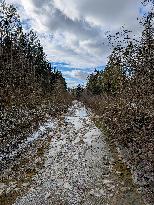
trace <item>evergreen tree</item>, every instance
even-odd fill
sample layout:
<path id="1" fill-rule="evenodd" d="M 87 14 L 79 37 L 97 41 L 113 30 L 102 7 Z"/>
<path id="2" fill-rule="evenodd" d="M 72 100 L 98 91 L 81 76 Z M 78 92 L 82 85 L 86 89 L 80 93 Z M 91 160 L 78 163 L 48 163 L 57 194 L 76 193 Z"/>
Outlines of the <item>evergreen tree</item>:
<path id="1" fill-rule="evenodd" d="M 52 70 L 50 64 L 47 60 L 45 54 L 38 38 L 37 34 L 32 30 L 28 33 L 23 33 L 22 27 L 19 16 L 16 10 L 12 5 L 7 5 L 4 1 L 0 6 L 0 61 L 1 69 L 0 67 L 1 81 L 1 93 L 4 101 L 26 101 L 26 98 L 30 100 L 32 95 L 34 102 L 38 97 L 45 96 L 49 96 L 55 89 L 57 85 L 61 90 L 66 91 L 66 84 L 65 80 L 60 72 Z"/>

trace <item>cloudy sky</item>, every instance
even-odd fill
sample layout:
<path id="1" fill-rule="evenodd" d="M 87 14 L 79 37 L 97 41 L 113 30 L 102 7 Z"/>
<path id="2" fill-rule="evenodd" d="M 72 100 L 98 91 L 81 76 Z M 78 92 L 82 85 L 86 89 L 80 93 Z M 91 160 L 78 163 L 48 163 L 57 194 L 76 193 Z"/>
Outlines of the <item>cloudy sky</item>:
<path id="1" fill-rule="evenodd" d="M 132 35 L 140 36 L 141 30 L 137 21 L 137 17 L 141 16 L 144 12 L 139 0 L 6 0 L 6 2 L 16 5 L 18 9 L 25 30 L 28 30 L 32 28 L 37 32 L 50 62 L 52 62 L 53 66 L 61 70 L 69 86 L 74 86 L 80 83 L 84 84 L 89 73 L 93 72 L 95 68 L 103 69 L 107 61 L 107 56 L 112 52 L 107 39 L 107 30 L 112 34 L 114 34 L 120 30 L 123 26 L 127 29 L 132 30 Z"/>

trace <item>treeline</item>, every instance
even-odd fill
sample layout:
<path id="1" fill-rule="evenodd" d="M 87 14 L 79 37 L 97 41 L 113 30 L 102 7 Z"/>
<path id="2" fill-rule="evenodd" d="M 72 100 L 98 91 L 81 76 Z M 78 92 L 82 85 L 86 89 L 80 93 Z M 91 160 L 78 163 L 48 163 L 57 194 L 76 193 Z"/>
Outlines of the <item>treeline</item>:
<path id="1" fill-rule="evenodd" d="M 61 72 L 55 70 L 51 68 L 51 64 L 47 60 L 39 39 L 38 38 L 36 33 L 32 30 L 28 33 L 24 33 L 22 27 L 21 21 L 15 7 L 11 5 L 6 5 L 6 3 L 2 3 L 0 6 L 0 68 L 1 84 L 0 84 L 2 100 L 3 106 L 12 103 L 20 103 L 26 101 L 28 104 L 28 101 L 34 101 L 38 98 L 41 99 L 45 97 L 50 95 L 57 86 L 59 87 L 59 92 L 62 90 L 66 90 L 66 84 L 65 80 L 62 76 Z"/>
<path id="2" fill-rule="evenodd" d="M 13 5 L 7 5 L 4 1 L 0 5 L 0 106 L 0 154 L 4 153 L 8 153 L 17 148 L 20 143 L 36 129 L 40 123 L 50 116 L 54 116 L 66 110 L 71 101 L 70 95 L 67 91 L 67 88 L 65 80 L 62 75 L 61 72 L 51 67 L 51 65 L 47 59 L 42 47 L 39 39 L 36 33 L 32 30 L 26 33 L 23 30 L 21 21 L 16 9 Z M 3 164 L 6 164 L 5 160 Z"/>
<path id="3" fill-rule="evenodd" d="M 95 70 L 88 78 L 86 89 L 83 91 L 82 98 L 86 104 L 94 110 L 100 117 L 99 121 L 101 125 L 106 132 L 111 141 L 119 146 L 123 154 L 124 158 L 128 163 L 133 171 L 136 175 L 137 182 L 146 190 L 146 199 L 152 204 L 154 203 L 153 194 L 153 174 L 154 170 L 153 167 L 154 161 L 152 156 L 154 139 L 154 29 L 153 25 L 154 19 L 154 12 L 149 12 L 147 16 L 145 16 L 142 22 L 144 29 L 142 33 L 142 36 L 139 42 L 132 40 L 127 37 L 127 46 L 125 40 L 125 39 L 114 48 L 112 53 L 104 70 L 100 71 Z"/>
<path id="4" fill-rule="evenodd" d="M 104 103 L 107 101 L 108 106 L 103 106 L 102 106 L 100 102 L 96 103 L 96 107 L 100 105 L 100 109 L 110 108 L 113 112 L 112 115 L 107 116 L 113 117 L 114 121 L 110 119 L 112 123 L 111 124 L 115 126 L 116 129 L 110 128 L 117 134 L 122 137 L 122 142 L 124 135 L 121 135 L 122 129 L 124 129 L 122 134 L 126 133 L 126 140 L 130 139 L 127 134 L 133 131 L 139 131 L 140 136 L 150 136 L 150 132 L 152 135 L 153 124 L 154 92 L 154 35 L 153 20 L 154 14 L 149 12 L 149 14 L 144 22 L 144 31 L 143 31 L 141 40 L 138 44 L 132 41 L 129 41 L 126 47 L 119 45 L 113 49 L 113 53 L 109 56 L 109 60 L 104 70 L 100 71 L 95 70 L 88 78 L 87 86 L 85 92 L 91 97 L 87 99 L 97 98 L 101 98 L 106 99 Z M 112 107 L 108 107 L 111 103 Z M 126 120 L 127 116 L 129 118 Z"/>

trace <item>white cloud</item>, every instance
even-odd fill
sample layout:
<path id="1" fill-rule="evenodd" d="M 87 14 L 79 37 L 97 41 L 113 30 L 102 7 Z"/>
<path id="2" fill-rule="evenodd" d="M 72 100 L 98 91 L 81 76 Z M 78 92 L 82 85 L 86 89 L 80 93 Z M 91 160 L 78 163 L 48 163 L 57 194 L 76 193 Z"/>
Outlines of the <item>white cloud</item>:
<path id="1" fill-rule="evenodd" d="M 83 80 L 86 80 L 88 76 L 88 73 L 84 71 L 78 70 L 74 69 L 76 70 L 68 71 L 63 71 L 64 76 L 67 78 L 75 78 L 81 80 L 79 79 Z"/>
<path id="2" fill-rule="evenodd" d="M 79 59 L 78 66 L 87 66 L 88 63 L 90 67 L 91 66 L 98 65 L 106 63 L 106 57 L 109 53 L 109 49 L 101 43 L 108 41 L 104 36 L 104 31 L 109 30 L 109 29 L 116 32 L 122 25 L 126 24 L 128 27 L 136 30 L 137 21 L 136 20 L 138 13 L 139 5 L 138 7 L 139 0 L 133 1 L 135 0 L 115 0 L 117 1 L 109 0 L 84 0 L 80 1 L 76 0 L 43 0 L 45 1 L 37 0 L 21 0 L 23 6 L 28 16 L 30 16 L 33 20 L 33 27 L 39 32 L 49 32 L 53 33 L 54 37 L 53 41 L 46 39 L 46 44 L 44 40 L 43 41 L 47 46 L 48 51 L 50 56 L 59 56 L 59 59 L 64 61 L 66 59 L 74 66 Z"/>
<path id="3" fill-rule="evenodd" d="M 138 24 L 136 19 L 139 14 L 140 0 L 25 0 L 7 0 L 7 2 L 12 3 L 21 4 L 25 10 L 20 15 L 28 18 L 31 18 L 32 26 L 38 33 L 41 39 L 41 41 L 50 60 L 55 61 L 68 62 L 71 66 L 76 67 L 92 67 L 105 64 L 108 56 L 110 52 L 108 45 L 107 39 L 104 33 L 109 30 L 113 33 L 117 32 L 124 24 L 126 28 L 133 30 L 133 34 L 139 35 L 140 31 Z M 45 32 L 48 34 L 53 34 L 53 39 L 48 35 L 44 38 L 40 36 Z M 75 72 L 73 75 L 79 76 L 79 73 Z"/>

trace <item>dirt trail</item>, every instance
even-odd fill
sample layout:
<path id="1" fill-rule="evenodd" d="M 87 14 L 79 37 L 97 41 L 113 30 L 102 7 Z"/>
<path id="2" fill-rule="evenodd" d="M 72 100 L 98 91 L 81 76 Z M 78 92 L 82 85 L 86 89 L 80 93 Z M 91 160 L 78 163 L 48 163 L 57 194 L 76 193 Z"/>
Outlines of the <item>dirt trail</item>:
<path id="1" fill-rule="evenodd" d="M 143 203 L 138 194 L 130 184 L 123 181 L 118 181 L 118 173 L 112 168 L 115 161 L 102 133 L 95 125 L 90 118 L 91 112 L 85 108 L 80 102 L 74 102 L 66 115 L 62 117 L 59 125 L 54 128 L 54 135 L 51 139 L 49 146 L 45 153 L 45 160 L 44 165 L 33 178 L 30 188 L 22 197 L 18 197 L 13 205 L 80 205 L 142 205 Z"/>

